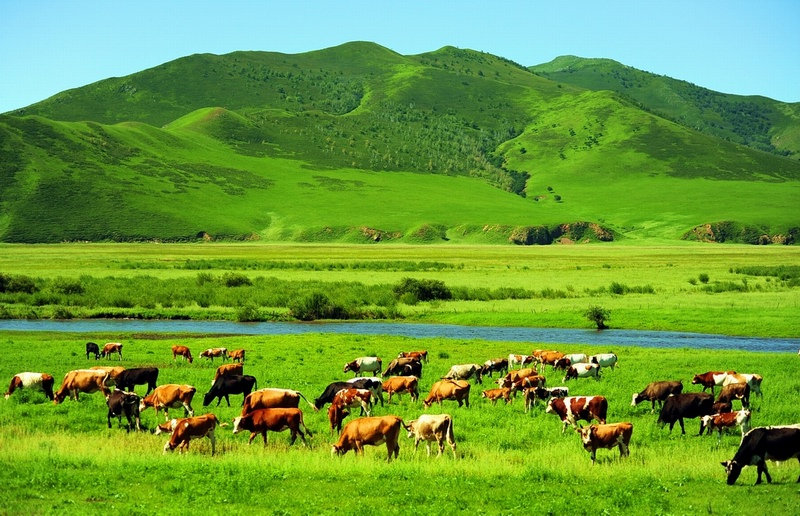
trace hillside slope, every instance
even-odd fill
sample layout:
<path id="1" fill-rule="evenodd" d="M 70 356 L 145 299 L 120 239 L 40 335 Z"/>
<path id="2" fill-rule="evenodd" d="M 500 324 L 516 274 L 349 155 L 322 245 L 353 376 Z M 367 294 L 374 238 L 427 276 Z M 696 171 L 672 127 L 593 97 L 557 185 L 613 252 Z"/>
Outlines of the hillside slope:
<path id="1" fill-rule="evenodd" d="M 375 44 L 358 42 L 320 51 L 291 55 L 264 52 L 237 52 L 222 56 L 194 55 L 122 78 L 113 78 L 63 93 L 0 118 L 0 241 L 33 242 L 128 240 L 260 239 L 269 241 L 428 242 L 548 243 L 554 239 L 677 239 L 701 225 L 724 223 L 745 234 L 794 235 L 799 225 L 796 200 L 800 189 L 800 162 L 702 134 L 660 117 L 622 95 L 554 82 L 500 57 L 449 47 L 416 56 L 403 56 Z"/>

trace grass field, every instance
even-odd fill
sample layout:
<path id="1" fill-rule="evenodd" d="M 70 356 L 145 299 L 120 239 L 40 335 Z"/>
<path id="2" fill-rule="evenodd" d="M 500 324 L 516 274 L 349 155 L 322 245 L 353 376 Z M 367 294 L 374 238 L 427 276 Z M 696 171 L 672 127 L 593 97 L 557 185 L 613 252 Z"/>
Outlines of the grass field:
<path id="1" fill-rule="evenodd" d="M 0 480 L 6 488 L 0 493 L 0 511 L 11 514 L 38 513 L 99 514 L 111 511 L 135 514 L 169 514 L 199 511 L 215 514 L 357 514 L 367 509 L 378 514 L 434 514 L 457 513 L 517 514 L 538 513 L 648 514 L 745 513 L 797 514 L 798 508 L 797 462 L 769 466 L 775 484 L 754 486 L 755 468 L 746 468 L 735 487 L 726 486 L 720 461 L 732 458 L 740 439 L 736 434 L 724 435 L 719 446 L 715 437 L 697 437 L 698 420 L 687 420 L 687 436 L 659 428 L 648 404 L 630 407 L 631 394 L 655 379 L 683 379 L 685 391 L 699 390 L 690 384 L 692 374 L 724 368 L 763 374 L 763 398 L 753 398 L 753 425 L 797 423 L 796 402 L 800 387 L 796 371 L 798 357 L 792 354 L 614 348 L 620 359 L 618 369 L 604 372 L 602 380 L 570 381 L 571 394 L 601 394 L 609 399 L 609 422 L 630 421 L 634 426 L 630 457 L 620 460 L 617 451 L 600 450 L 594 467 L 573 432 L 561 435 L 561 422 L 538 406 L 526 415 L 520 399 L 508 406 L 492 406 L 480 397 L 480 388 L 490 388 L 489 380 L 472 387 L 470 408 L 457 408 L 453 401 L 427 410 L 432 413 L 446 412 L 453 416 L 459 457 L 426 458 L 424 448 L 414 455 L 412 443 L 403 435 L 399 460 L 386 465 L 386 448 L 368 448 L 364 457 L 330 455 L 331 436 L 325 414 L 304 407 L 305 421 L 314 434 L 309 447 L 288 445 L 288 433 L 272 434 L 265 450 L 258 440 L 249 448 L 244 435 L 232 435 L 229 427 L 218 430 L 217 455 L 212 458 L 208 441 L 194 442 L 188 455 L 161 455 L 165 437 L 142 433 L 127 434 L 115 422 L 107 429 L 103 397 L 96 393 L 54 407 L 40 392 L 20 391 L 0 403 Z M 428 349 L 431 359 L 420 382 L 422 395 L 452 364 L 474 362 L 510 353 L 527 353 L 542 345 L 481 341 L 314 334 L 300 336 L 214 337 L 183 335 L 87 335 L 3 333 L 0 337 L 5 356 L 0 365 L 0 379 L 6 383 L 14 373 L 26 370 L 49 372 L 59 381 L 68 370 L 96 364 L 83 355 L 86 340 L 123 342 L 124 367 L 155 366 L 160 369 L 159 383 L 191 383 L 199 388 L 193 405 L 197 413 L 212 412 L 228 423 L 239 411 L 241 396 L 232 397 L 232 406 L 202 408 L 202 400 L 217 364 L 199 360 L 192 364 L 171 361 L 170 345 L 188 344 L 196 357 L 203 348 L 222 346 L 247 349 L 245 373 L 257 376 L 259 387 L 296 388 L 313 400 L 329 382 L 350 377 L 341 372 L 344 362 L 361 355 L 380 355 L 386 363 L 401 350 Z M 405 396 L 396 403 L 375 409 L 376 414 L 396 414 L 409 421 L 424 411 Z M 610 352 L 567 343 L 550 347 L 568 352 Z M 143 424 L 152 429 L 160 421 L 150 409 L 143 413 Z M 548 386 L 561 385 L 561 374 L 547 370 Z"/>

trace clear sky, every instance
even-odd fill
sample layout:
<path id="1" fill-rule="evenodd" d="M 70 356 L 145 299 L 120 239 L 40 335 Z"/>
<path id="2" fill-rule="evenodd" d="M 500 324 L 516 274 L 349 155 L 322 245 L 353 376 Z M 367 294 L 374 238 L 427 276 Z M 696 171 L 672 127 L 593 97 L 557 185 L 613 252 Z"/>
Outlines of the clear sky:
<path id="1" fill-rule="evenodd" d="M 545 63 L 560 55 L 610 58 L 629 66 L 683 80 L 721 92 L 747 95 L 756 94 L 787 102 L 800 102 L 800 0 L 576 0 L 563 2 L 531 0 L 471 0 L 449 1 L 425 0 L 281 0 L 143 0 L 125 3 L 114 0 L 0 0 L 0 112 L 10 111 L 44 99 L 59 92 L 110 77 L 128 75 L 192 53 L 226 53 L 242 49 L 296 53 L 318 50 L 352 41 L 372 41 L 404 55 L 433 51 L 447 45 L 492 53 L 526 66 Z"/>

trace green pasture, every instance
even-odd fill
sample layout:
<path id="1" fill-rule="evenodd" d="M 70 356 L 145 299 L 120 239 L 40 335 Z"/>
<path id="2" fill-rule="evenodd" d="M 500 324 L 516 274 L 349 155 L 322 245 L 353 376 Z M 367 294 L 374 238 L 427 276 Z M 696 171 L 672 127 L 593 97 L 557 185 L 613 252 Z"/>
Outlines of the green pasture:
<path id="1" fill-rule="evenodd" d="M 297 336 L 101 335 L 3 332 L 0 336 L 5 358 L 0 364 L 0 379 L 6 383 L 13 374 L 26 370 L 48 372 L 60 380 L 67 371 L 92 365 L 155 366 L 160 369 L 159 383 L 190 383 L 198 388 L 193 405 L 197 413 L 213 412 L 225 423 L 238 414 L 242 396 L 232 396 L 232 406 L 201 406 L 218 361 L 172 362 L 171 345 L 187 344 L 196 356 L 206 347 L 246 348 L 245 372 L 258 378 L 258 387 L 296 388 L 313 401 L 329 382 L 351 377 L 341 372 L 344 362 L 361 355 L 381 355 L 385 364 L 400 351 L 428 349 L 431 363 L 424 366 L 421 388 L 423 398 L 432 383 L 451 366 L 544 347 L 571 352 L 617 352 L 620 367 L 604 371 L 601 380 L 570 381 L 571 395 L 605 395 L 609 401 L 609 421 L 632 421 L 634 428 L 630 457 L 620 460 L 618 451 L 600 450 L 594 467 L 573 431 L 561 435 L 561 422 L 538 406 L 526 415 L 521 402 L 494 406 L 480 398 L 480 389 L 491 387 L 490 379 L 472 387 L 470 408 L 458 408 L 453 401 L 427 409 L 430 413 L 448 412 L 453 418 L 459 457 L 427 458 L 423 445 L 415 455 L 411 441 L 402 436 L 399 460 L 386 464 L 386 447 L 368 448 L 364 457 L 329 455 L 333 437 L 325 414 L 302 405 L 306 424 L 314 434 L 308 447 L 288 445 L 288 433 L 272 434 L 266 450 L 258 440 L 248 448 L 246 435 L 232 435 L 230 427 L 218 429 L 217 455 L 212 458 L 208 441 L 194 441 L 188 455 L 161 455 L 166 436 L 126 432 L 113 421 L 111 430 L 106 427 L 106 408 L 101 394 L 85 395 L 54 407 L 40 392 L 20 391 L 0 403 L 0 480 L 6 488 L 0 493 L 0 510 L 6 513 L 69 514 L 130 513 L 139 515 L 197 512 L 233 514 L 356 514 L 368 509 L 377 514 L 435 514 L 458 513 L 518 514 L 541 513 L 646 514 L 749 513 L 796 514 L 798 507 L 797 462 L 769 466 L 775 484 L 755 486 L 755 468 L 746 468 L 735 487 L 726 486 L 720 461 L 732 458 L 740 439 L 736 433 L 724 434 L 720 445 L 715 437 L 697 436 L 699 421 L 686 420 L 687 436 L 659 428 L 648 404 L 630 407 L 630 398 L 652 380 L 683 379 L 685 391 L 699 390 L 690 384 L 692 374 L 724 368 L 763 374 L 763 398 L 753 399 L 753 425 L 797 423 L 796 399 L 800 391 L 795 354 L 649 349 L 611 346 L 601 349 L 572 343 L 550 344 L 323 334 Z M 83 349 L 87 340 L 123 342 L 124 360 L 87 361 Z M 425 411 L 404 396 L 390 406 L 375 407 L 375 414 L 396 414 L 409 421 Z M 141 417 L 148 430 L 163 420 L 149 409 Z M 545 371 L 549 386 L 561 385 L 561 372 Z"/>

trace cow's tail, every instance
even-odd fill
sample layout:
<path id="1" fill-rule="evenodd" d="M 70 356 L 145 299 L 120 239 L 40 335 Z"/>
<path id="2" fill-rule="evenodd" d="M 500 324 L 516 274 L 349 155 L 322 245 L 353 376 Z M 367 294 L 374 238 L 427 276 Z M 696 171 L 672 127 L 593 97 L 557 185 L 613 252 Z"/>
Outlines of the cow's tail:
<path id="1" fill-rule="evenodd" d="M 446 438 L 447 440 L 450 445 L 455 445 L 452 417 L 448 415 L 446 419 L 447 423 Z"/>
<path id="2" fill-rule="evenodd" d="M 308 400 L 300 391 L 294 391 L 308 404 L 313 408 L 315 412 L 319 412 L 319 408 Z"/>
<path id="3" fill-rule="evenodd" d="M 300 417 L 299 421 L 302 426 L 305 430 L 308 437 L 313 437 L 313 435 L 309 428 L 307 426 L 304 421 L 304 418 L 302 412 L 300 412 Z"/>

